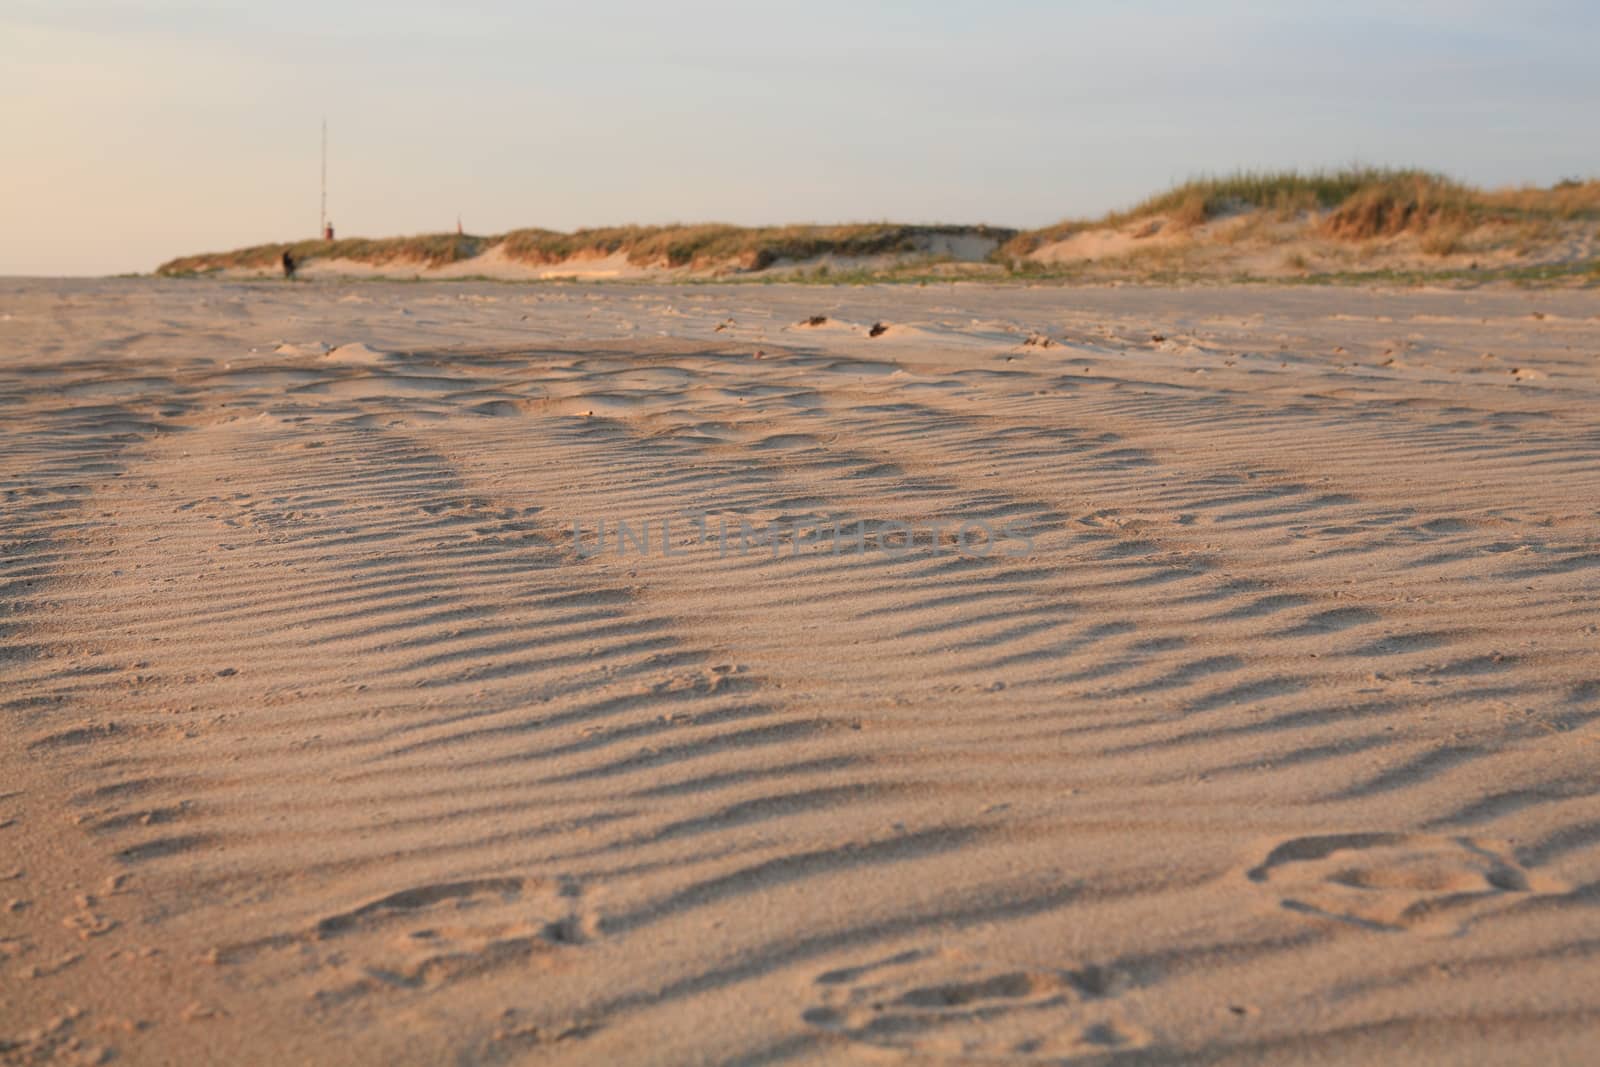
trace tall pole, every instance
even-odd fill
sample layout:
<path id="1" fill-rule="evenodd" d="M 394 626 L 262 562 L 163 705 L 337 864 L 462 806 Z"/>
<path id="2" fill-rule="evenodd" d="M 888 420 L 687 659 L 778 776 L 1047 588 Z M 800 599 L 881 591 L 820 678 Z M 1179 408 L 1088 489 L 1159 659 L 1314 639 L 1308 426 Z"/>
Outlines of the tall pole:
<path id="1" fill-rule="evenodd" d="M 327 124 L 325 116 L 322 121 L 321 138 L 321 195 L 319 221 L 317 236 L 320 241 L 326 233 L 326 188 L 327 166 Z"/>

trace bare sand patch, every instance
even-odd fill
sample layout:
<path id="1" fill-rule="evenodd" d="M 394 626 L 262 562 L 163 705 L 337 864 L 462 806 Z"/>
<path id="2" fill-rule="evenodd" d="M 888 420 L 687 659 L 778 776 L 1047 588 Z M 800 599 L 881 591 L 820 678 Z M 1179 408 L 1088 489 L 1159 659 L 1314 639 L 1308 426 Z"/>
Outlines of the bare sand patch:
<path id="1" fill-rule="evenodd" d="M 568 286 L 7 281 L 0 284 L 0 490 L 4 489 L 0 678 L 0 1058 L 7 1062 L 632 1063 L 1583 1062 L 1600 1032 L 1590 928 L 1600 865 L 1595 759 L 1600 702 L 1600 312 L 1587 292 Z M 780 540 L 725 552 L 711 533 L 743 522 Z M 863 525 L 886 536 L 861 552 L 826 535 Z M 598 521 L 637 540 L 596 551 Z"/>

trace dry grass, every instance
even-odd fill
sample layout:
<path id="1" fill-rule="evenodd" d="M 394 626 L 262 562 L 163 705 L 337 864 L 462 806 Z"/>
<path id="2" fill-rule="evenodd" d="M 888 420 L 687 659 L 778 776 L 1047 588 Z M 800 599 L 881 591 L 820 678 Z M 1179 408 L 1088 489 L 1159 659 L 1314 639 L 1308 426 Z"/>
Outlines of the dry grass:
<path id="1" fill-rule="evenodd" d="M 568 234 L 545 230 L 517 230 L 501 238 L 501 246 L 508 257 L 536 264 L 558 263 L 575 257 L 625 254 L 630 262 L 642 266 L 697 267 L 729 265 L 745 270 L 763 269 L 782 259 L 805 259 L 827 254 L 850 256 L 917 252 L 926 238 L 939 234 L 979 233 L 1006 239 L 1012 231 L 996 231 L 983 227 L 933 227 L 878 223 L 831 226 L 798 226 L 746 228 L 720 224 L 617 227 L 581 230 Z"/>
<path id="2" fill-rule="evenodd" d="M 1479 205 L 1473 190 L 1435 175 L 1405 174 L 1374 182 L 1355 191 L 1323 218 L 1319 228 L 1324 236 L 1350 241 L 1412 233 L 1426 234 L 1444 229 L 1459 230 L 1474 221 Z"/>
<path id="3" fill-rule="evenodd" d="M 1474 226 L 1522 221 L 1554 221 L 1600 216 L 1600 180 L 1567 180 L 1547 189 L 1527 188 L 1487 191 L 1466 186 L 1441 175 L 1417 169 L 1349 168 L 1315 172 L 1241 172 L 1230 176 L 1198 178 L 1096 220 L 1070 220 L 1018 234 L 997 253 L 1003 259 L 1016 259 L 1085 230 L 1118 228 L 1159 215 L 1186 231 L 1222 217 L 1249 212 L 1253 220 L 1223 238 L 1232 243 L 1260 234 L 1267 223 L 1307 216 L 1319 218 L 1315 232 L 1333 240 L 1359 242 L 1411 233 L 1425 240 L 1434 255 L 1458 250 Z"/>
<path id="4" fill-rule="evenodd" d="M 1189 230 L 1201 226 L 1213 216 L 1206 197 L 1198 193 L 1193 193 L 1176 204 L 1171 211 L 1169 217 L 1172 224 L 1182 230 Z"/>
<path id="5" fill-rule="evenodd" d="M 1442 257 L 1448 256 L 1465 250 L 1466 229 L 1462 226 L 1446 224 L 1432 228 L 1423 234 L 1419 243 L 1420 248 L 1425 254 Z"/>
<path id="6" fill-rule="evenodd" d="M 1335 207 L 1363 189 L 1388 182 L 1431 178 L 1425 172 L 1407 169 L 1349 168 L 1340 170 L 1304 173 L 1289 171 L 1251 171 L 1195 179 L 1143 201 L 1127 211 L 1108 216 L 1103 222 L 1114 225 L 1131 219 L 1160 214 L 1202 221 L 1247 210 L 1265 209 L 1284 219 L 1297 213 Z"/>
<path id="7" fill-rule="evenodd" d="M 1266 242 L 1272 239 L 1277 220 L 1268 212 L 1252 212 L 1239 218 L 1232 224 L 1219 230 L 1213 234 L 1214 238 L 1225 244 L 1236 245 Z"/>
<path id="8" fill-rule="evenodd" d="M 497 236 L 441 234 L 373 240 L 305 241 L 178 258 L 157 268 L 161 274 L 201 273 L 225 269 L 275 269 L 286 250 L 302 264 L 321 259 L 343 259 L 372 264 L 413 264 L 420 270 L 469 259 L 496 247 L 511 261 L 551 266 L 580 258 L 621 255 L 634 265 L 709 271 L 753 271 L 830 256 L 848 259 L 881 256 L 929 264 L 938 237 L 982 236 L 999 243 L 991 259 L 1016 273 L 1033 251 L 1085 231 L 1129 228 L 1132 224 L 1190 234 L 1223 217 L 1238 221 L 1195 233 L 1195 244 L 1232 245 L 1312 238 L 1347 246 L 1368 258 L 1399 240 L 1434 257 L 1516 243 L 1522 251 L 1553 243 L 1575 222 L 1600 218 L 1600 180 L 1566 180 L 1549 188 L 1477 189 L 1424 170 L 1357 167 L 1317 172 L 1247 172 L 1193 180 L 1096 220 L 1071 219 L 1024 233 L 981 226 L 925 226 L 882 223 L 818 226 L 740 227 L 726 224 L 638 225 L 584 229 L 569 233 L 528 228 Z"/>
<path id="9" fill-rule="evenodd" d="M 1569 219 L 1600 216 L 1600 179 L 1581 180 L 1568 178 L 1549 188 L 1524 187 L 1495 190 L 1480 195 L 1486 205 L 1503 210 L 1561 219 Z"/>
<path id="10" fill-rule="evenodd" d="M 285 250 L 300 264 L 316 259 L 344 259 L 371 264 L 414 263 L 420 266 L 435 267 L 476 256 L 493 244 L 493 239 L 459 234 L 434 234 L 380 239 L 352 238 L 332 241 L 314 240 L 259 245 L 224 253 L 209 253 L 187 256 L 172 260 L 158 268 L 158 274 L 184 274 L 229 269 L 272 269 L 278 266 Z"/>
<path id="11" fill-rule="evenodd" d="M 272 269 L 287 249 L 302 264 L 318 259 L 343 259 L 372 264 L 414 263 L 422 267 L 435 267 L 478 255 L 496 246 L 510 259 L 537 265 L 555 264 L 574 259 L 622 254 L 634 265 L 759 270 L 784 260 L 804 260 L 823 255 L 853 256 L 919 253 L 937 236 L 982 236 L 1001 242 L 1013 237 L 1016 231 L 980 226 L 924 226 L 883 223 L 824 226 L 740 227 L 723 224 L 612 227 L 584 229 L 569 233 L 543 229 L 525 229 L 494 237 L 435 235 L 377 240 L 356 239 L 262 245 L 235 251 L 183 257 L 161 265 L 158 274 L 184 274 L 229 269 Z"/>
<path id="12" fill-rule="evenodd" d="M 1303 212 L 1334 208 L 1365 187 L 1410 176 L 1424 176 L 1424 171 L 1371 168 L 1353 168 L 1335 171 L 1299 172 L 1240 172 L 1226 176 L 1197 178 L 1149 198 L 1124 211 L 1113 212 L 1095 220 L 1069 220 L 1016 235 L 999 253 L 1006 258 L 1022 257 L 1043 246 L 1086 230 L 1120 227 L 1142 219 L 1163 216 L 1182 229 L 1192 229 L 1218 217 L 1252 210 L 1268 212 L 1281 221 Z"/>

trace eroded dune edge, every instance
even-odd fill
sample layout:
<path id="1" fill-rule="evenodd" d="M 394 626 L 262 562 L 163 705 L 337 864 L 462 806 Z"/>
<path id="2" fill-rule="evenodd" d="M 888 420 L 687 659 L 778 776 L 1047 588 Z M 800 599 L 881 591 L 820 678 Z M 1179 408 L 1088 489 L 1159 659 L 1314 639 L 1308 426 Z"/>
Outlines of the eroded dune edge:
<path id="1" fill-rule="evenodd" d="M 1199 290 L 419 287 L 0 282 L 0 484 L 4 489 L 0 680 L 0 1055 L 8 1062 L 644 1063 L 1581 1062 L 1600 1034 L 1595 925 L 1599 863 L 1600 310 L 1590 293 Z M 723 552 L 694 516 L 813 539 Z M 895 551 L 816 540 L 831 523 L 911 527 Z M 602 520 L 651 530 L 646 551 L 582 544 Z M 1004 545 L 959 544 L 962 526 L 1015 532 Z"/>

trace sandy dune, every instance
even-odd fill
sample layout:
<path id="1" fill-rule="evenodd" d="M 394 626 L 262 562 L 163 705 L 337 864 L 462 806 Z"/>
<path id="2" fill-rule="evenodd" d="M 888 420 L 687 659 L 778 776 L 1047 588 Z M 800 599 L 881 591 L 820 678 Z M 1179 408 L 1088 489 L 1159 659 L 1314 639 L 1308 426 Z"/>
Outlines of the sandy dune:
<path id="1" fill-rule="evenodd" d="M 9 1063 L 1584 1063 L 1600 1038 L 1600 303 L 1588 292 L 547 286 L 0 281 L 0 592 L 0 1060 Z M 728 549 L 708 532 L 739 520 L 809 540 Z M 583 543 L 601 520 L 649 529 L 649 552 Z M 834 523 L 913 534 L 857 551 L 819 536 Z M 959 545 L 962 524 L 1016 535 Z"/>

